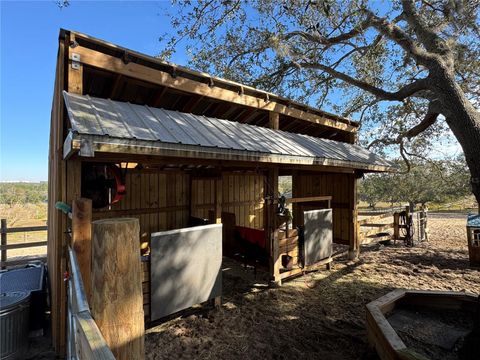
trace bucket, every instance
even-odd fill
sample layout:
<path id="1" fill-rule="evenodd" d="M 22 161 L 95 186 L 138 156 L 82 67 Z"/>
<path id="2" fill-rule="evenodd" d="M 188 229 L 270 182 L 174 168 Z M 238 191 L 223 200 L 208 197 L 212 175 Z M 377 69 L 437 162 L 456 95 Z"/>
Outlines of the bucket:
<path id="1" fill-rule="evenodd" d="M 28 332 L 29 314 L 30 292 L 9 292 L 0 294 L 0 347 L 1 351 L 0 360 L 22 359 L 28 349 Z"/>

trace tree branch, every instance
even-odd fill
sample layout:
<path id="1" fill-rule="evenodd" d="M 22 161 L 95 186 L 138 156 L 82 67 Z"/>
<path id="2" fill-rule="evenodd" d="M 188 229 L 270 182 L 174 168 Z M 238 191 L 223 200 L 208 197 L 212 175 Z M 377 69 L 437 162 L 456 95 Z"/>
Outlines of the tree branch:
<path id="1" fill-rule="evenodd" d="M 402 138 L 406 138 L 409 140 L 423 132 L 435 123 L 439 115 L 438 113 L 428 112 L 427 113 L 422 121 L 418 124 L 412 128 L 400 135 Z"/>
<path id="2" fill-rule="evenodd" d="M 358 24 L 351 30 L 336 36 L 330 37 L 325 37 L 319 34 L 314 34 L 299 30 L 290 32 L 285 34 L 282 39 L 287 41 L 294 37 L 298 36 L 304 38 L 305 40 L 315 42 L 319 44 L 328 46 L 340 43 L 353 38 L 362 33 L 368 28 L 371 27 L 371 18 L 373 14 L 368 14 L 366 19 Z"/>
<path id="3" fill-rule="evenodd" d="M 418 38 L 428 51 L 440 54 L 445 54 L 449 52 L 447 44 L 433 31 L 424 22 L 421 17 L 416 10 L 414 0 L 402 0 L 402 4 L 405 17 L 405 19 L 410 26 L 411 26 Z"/>
<path id="4" fill-rule="evenodd" d="M 395 92 L 390 92 L 360 80 L 354 78 L 349 75 L 345 74 L 325 65 L 317 63 L 295 62 L 295 66 L 321 70 L 336 78 L 369 92 L 376 96 L 378 99 L 393 101 L 400 101 L 421 91 L 429 89 L 429 77 L 420 79 L 406 85 L 397 91 Z"/>

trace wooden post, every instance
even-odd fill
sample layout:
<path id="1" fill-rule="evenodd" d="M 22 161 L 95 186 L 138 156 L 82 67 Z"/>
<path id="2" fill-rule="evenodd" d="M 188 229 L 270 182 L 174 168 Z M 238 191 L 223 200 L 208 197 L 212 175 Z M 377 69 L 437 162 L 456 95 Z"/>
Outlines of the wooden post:
<path id="1" fill-rule="evenodd" d="M 7 244 L 7 226 L 6 219 L 1 219 L 1 245 L 4 246 L 8 245 Z M 4 247 L 3 247 L 1 251 L 1 262 L 4 263 L 6 262 L 7 258 L 7 249 Z M 3 266 L 1 268 L 3 269 L 7 266 Z"/>
<path id="2" fill-rule="evenodd" d="M 279 113 L 271 112 L 269 112 L 269 128 L 278 130 L 279 128 Z"/>
<path id="3" fill-rule="evenodd" d="M 266 217 L 266 224 L 265 228 L 269 238 L 270 250 L 270 274 L 275 282 L 279 285 L 281 285 L 280 273 L 281 259 L 279 255 L 279 244 L 278 233 L 277 216 L 276 212 L 278 204 L 278 168 L 269 169 L 267 177 L 267 200 L 265 205 L 267 206 Z"/>
<path id="4" fill-rule="evenodd" d="M 87 299 L 90 304 L 91 294 L 91 261 L 92 253 L 91 249 L 92 231 L 91 225 L 92 217 L 92 203 L 91 199 L 81 198 L 80 199 L 74 200 L 72 204 L 72 246 L 75 251 L 81 274 Z"/>
<path id="5" fill-rule="evenodd" d="M 354 260 L 358 258 L 360 253 L 360 240 L 358 228 L 358 222 L 357 199 L 357 179 L 355 174 L 351 175 L 351 176 L 350 201 L 351 216 L 350 231 L 350 246 L 348 256 L 350 260 Z"/>
<path id="6" fill-rule="evenodd" d="M 394 212 L 393 217 L 394 215 L 394 226 L 393 228 L 394 234 L 393 233 L 394 241 L 395 244 L 398 239 L 399 241 L 399 221 L 400 215 L 398 212 Z"/>
<path id="7" fill-rule="evenodd" d="M 222 191 L 223 181 L 222 183 L 222 178 L 217 178 L 219 179 L 215 179 L 215 196 L 214 223 L 219 224 L 221 223 L 222 201 L 222 195 L 223 197 Z"/>
<path id="8" fill-rule="evenodd" d="M 92 266 L 92 315 L 112 352 L 117 360 L 128 359 L 144 359 L 144 321 L 141 265 L 140 260 L 139 223 L 138 219 L 128 218 L 113 218 L 93 221 Z"/>
<path id="9" fill-rule="evenodd" d="M 269 169 L 267 177 L 267 193 L 268 195 L 267 224 L 266 228 L 268 232 L 270 247 L 270 273 L 275 283 L 281 285 L 280 271 L 281 263 L 281 259 L 279 249 L 278 229 L 277 220 L 278 192 L 278 182 L 279 170 L 277 166 L 276 168 Z M 269 112 L 269 127 L 275 130 L 279 130 L 279 113 Z"/>
<path id="10" fill-rule="evenodd" d="M 80 54 L 76 53 L 75 48 L 69 48 L 69 55 L 68 78 L 68 92 L 78 94 L 83 94 L 83 66 L 81 62 L 81 58 Z M 75 42 L 75 35 L 71 33 L 70 40 L 71 43 Z"/>

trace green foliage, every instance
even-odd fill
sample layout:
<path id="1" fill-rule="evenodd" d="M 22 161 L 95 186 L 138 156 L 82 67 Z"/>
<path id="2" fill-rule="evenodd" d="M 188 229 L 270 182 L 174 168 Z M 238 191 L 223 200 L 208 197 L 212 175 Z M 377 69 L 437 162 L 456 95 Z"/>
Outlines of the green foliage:
<path id="1" fill-rule="evenodd" d="M 470 193 L 469 176 L 468 169 L 463 158 L 455 158 L 457 159 L 420 161 L 414 162 L 409 172 L 406 172 L 406 166 L 403 162 L 399 161 L 399 172 L 387 174 L 372 174 L 368 175 L 361 182 L 359 188 L 359 196 L 360 200 L 365 201 L 372 207 L 380 201 L 393 203 L 406 202 L 415 204 L 440 203 L 461 199 Z"/>
<path id="2" fill-rule="evenodd" d="M 291 195 L 292 189 L 292 177 L 290 176 L 279 176 L 278 182 L 278 186 L 279 192 L 281 195 L 286 195 L 284 194 L 290 193 Z"/>
<path id="3" fill-rule="evenodd" d="M 427 77 L 430 71 L 413 56 L 411 51 L 401 47 L 402 41 L 388 35 L 369 20 L 373 15 L 379 16 L 414 42 L 420 43 L 437 56 L 444 53 L 442 49 L 424 45 L 411 24 L 405 18 L 405 3 L 400 0 L 381 2 L 358 0 L 258 0 L 253 2 L 234 0 L 171 0 L 174 5 L 170 15 L 173 30 L 160 37 L 164 50 L 159 56 L 166 59 L 183 47 L 187 48 L 191 67 L 275 93 L 362 121 L 361 136 L 365 143 L 376 138 L 375 148 L 382 150 L 387 145 L 390 151 L 400 148 L 398 138 L 416 125 L 426 113 L 431 97 L 422 92 L 392 100 L 372 87 L 392 93 L 417 80 Z M 434 0 L 414 2 L 418 21 L 437 33 L 439 47 L 445 46 L 452 50 L 458 84 L 474 105 L 480 94 L 480 45 L 479 16 L 480 2 L 476 0 L 453 1 Z M 419 134 L 406 137 L 403 146 L 410 153 L 422 153 L 442 136 L 450 133 L 447 124 L 441 119 Z"/>
<path id="4" fill-rule="evenodd" d="M 12 206 L 19 204 L 36 204 L 43 203 L 47 201 L 48 188 L 47 182 L 41 182 L 39 183 L 0 183 L 0 204 L 4 204 Z"/>

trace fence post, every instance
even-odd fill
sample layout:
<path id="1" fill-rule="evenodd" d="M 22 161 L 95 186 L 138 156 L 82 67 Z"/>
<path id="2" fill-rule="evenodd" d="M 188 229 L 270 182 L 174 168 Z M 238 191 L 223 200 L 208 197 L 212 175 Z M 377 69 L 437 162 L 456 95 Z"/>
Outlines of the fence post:
<path id="1" fill-rule="evenodd" d="M 1 262 L 4 264 L 6 262 L 7 258 L 7 250 L 4 246 L 8 245 L 7 244 L 7 226 L 6 219 L 1 219 L 1 243 L 2 247 L 1 254 Z M 5 267 L 3 264 L 1 268 L 4 269 Z"/>
<path id="2" fill-rule="evenodd" d="M 394 212 L 393 217 L 394 215 L 394 232 L 393 236 L 394 238 L 394 242 L 395 244 L 398 239 L 399 241 L 399 215 L 401 215 L 397 212 Z"/>

